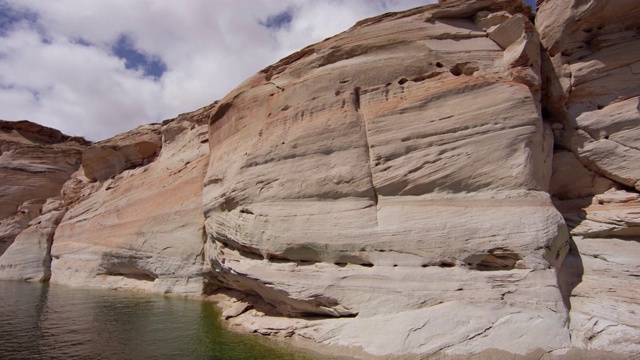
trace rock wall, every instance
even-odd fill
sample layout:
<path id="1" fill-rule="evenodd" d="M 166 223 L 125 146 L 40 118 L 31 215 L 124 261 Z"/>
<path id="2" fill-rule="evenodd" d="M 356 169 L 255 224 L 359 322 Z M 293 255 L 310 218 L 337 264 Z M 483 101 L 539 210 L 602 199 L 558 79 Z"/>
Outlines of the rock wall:
<path id="1" fill-rule="evenodd" d="M 204 253 L 204 220 L 201 209 L 202 185 L 208 157 L 206 116 L 208 107 L 160 124 L 144 126 L 94 145 L 85 152 L 81 171 L 75 176 L 77 200 L 65 215 L 56 231 L 51 252 L 51 282 L 75 286 L 121 288 L 188 295 L 199 295 L 203 292 Z"/>
<path id="2" fill-rule="evenodd" d="M 210 258 L 219 286 L 257 295 L 282 314 L 295 316 L 314 315 L 343 318 L 281 327 L 280 333 L 296 334 L 326 344 L 359 345 L 369 354 L 435 353 L 468 354 L 492 347 L 522 355 L 539 348 L 550 351 L 571 346 L 568 319 L 553 267 L 559 266 L 568 248 L 568 232 L 547 191 L 552 169 L 552 131 L 541 119 L 540 43 L 527 9 L 518 1 L 451 1 L 442 4 L 365 20 L 346 32 L 309 47 L 263 70 L 222 99 L 210 120 L 209 140 L 211 157 L 205 182 L 204 206 Z M 277 333 L 270 320 L 255 320 L 255 331 Z"/>
<path id="3" fill-rule="evenodd" d="M 560 271 L 560 285 L 572 294 L 567 299 L 570 310 L 572 345 L 593 350 L 598 349 L 640 355 L 640 318 L 637 313 L 640 288 L 636 286 L 640 262 L 640 224 L 638 215 L 640 208 L 640 169 L 637 165 L 640 159 L 640 27 L 640 9 L 634 1 L 572 1 L 539 1 L 536 23 L 543 45 L 548 51 L 544 57 L 548 85 L 545 96 L 548 119 L 553 125 L 557 151 L 554 157 L 554 171 L 551 190 L 556 206 L 564 216 L 573 236 L 570 252 Z"/>
<path id="4" fill-rule="evenodd" d="M 41 207 L 48 197 L 58 196 L 64 182 L 78 169 L 83 151 L 88 143 L 83 139 L 69 137 L 56 130 L 27 121 L 10 122 L 6 121 L 0 121 L 0 257 L 13 242 L 16 236 L 26 227 L 29 222 L 39 216 Z"/>
<path id="5" fill-rule="evenodd" d="M 51 282 L 74 286 L 139 290 L 188 295 L 200 295 L 203 291 L 204 256 L 203 252 L 204 242 L 203 218 L 201 204 L 203 179 L 208 157 L 206 120 L 211 106 L 162 123 L 146 125 L 90 146 L 78 158 L 73 174 L 68 173 L 66 181 L 46 203 L 39 213 L 23 211 L 34 215 L 32 221 L 0 259 L 0 278 Z"/>
<path id="6" fill-rule="evenodd" d="M 8 180 L 0 183 L 0 237 L 9 248 L 0 257 L 0 279 L 45 281 L 74 286 L 138 290 L 208 297 L 220 302 L 226 324 L 235 329 L 279 337 L 359 356 L 421 357 L 481 354 L 548 358 L 590 355 L 606 358 L 623 358 L 639 354 L 638 286 L 640 177 L 636 163 L 640 108 L 639 11 L 632 1 L 579 0 L 539 0 L 537 15 L 519 0 L 441 0 L 439 4 L 362 20 L 343 33 L 303 49 L 258 72 L 217 103 L 159 124 L 151 124 L 91 145 L 29 122 L 0 123 L 0 176 Z"/>

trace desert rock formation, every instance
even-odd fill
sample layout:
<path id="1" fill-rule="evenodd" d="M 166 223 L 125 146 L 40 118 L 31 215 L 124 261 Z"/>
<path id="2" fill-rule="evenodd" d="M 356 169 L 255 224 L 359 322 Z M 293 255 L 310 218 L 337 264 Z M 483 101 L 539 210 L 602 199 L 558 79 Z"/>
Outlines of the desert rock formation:
<path id="1" fill-rule="evenodd" d="M 15 238 L 27 225 L 31 221 L 40 215 L 41 208 L 47 198 L 57 196 L 65 182 L 78 167 L 87 143 L 84 139 L 66 136 L 57 130 L 26 121 L 11 122 L 5 121 L 0 121 L 0 256 L 12 244 Z"/>
<path id="2" fill-rule="evenodd" d="M 572 345 L 589 349 L 604 349 L 623 353 L 640 354 L 640 317 L 637 312 L 640 288 L 636 285 L 640 270 L 640 198 L 639 190 L 640 132 L 640 8 L 632 1 L 572 1 L 539 1 L 536 25 L 547 53 L 543 56 L 548 80 L 545 99 L 558 150 L 554 157 L 554 170 L 551 193 L 555 198 L 554 202 L 565 218 L 573 236 L 569 254 L 560 270 L 560 285 L 572 293 L 568 301 L 570 309 Z"/>
<path id="3" fill-rule="evenodd" d="M 208 107 L 160 124 L 144 126 L 94 145 L 86 151 L 81 170 L 71 179 L 77 183 L 75 193 L 81 198 L 66 214 L 57 229 L 51 251 L 51 282 L 77 286 L 137 289 L 166 293 L 200 295 L 203 289 L 204 243 L 203 217 L 201 208 L 202 184 L 208 158 L 206 118 Z"/>
<path id="4" fill-rule="evenodd" d="M 613 358 L 640 354 L 640 317 L 637 313 L 640 248 L 640 184 L 638 134 L 640 127 L 640 10 L 631 2 L 539 0 L 537 15 L 519 0 L 441 0 L 439 4 L 362 20 L 343 33 L 303 49 L 260 71 L 218 102 L 162 123 L 147 125 L 91 145 L 30 123 L 2 123 L 0 164 L 5 178 L 44 183 L 41 193 L 2 186 L 0 234 L 13 243 L 0 258 L 0 279 L 46 281 L 73 286 L 138 290 L 206 297 L 220 301 L 225 321 L 231 328 L 343 349 L 355 349 L 363 356 L 463 356 L 491 351 L 550 359 L 586 349 Z"/>
<path id="5" fill-rule="evenodd" d="M 568 232 L 547 191 L 551 174 L 552 132 L 540 117 L 540 43 L 525 8 L 513 1 L 468 3 L 454 2 L 362 21 L 347 32 L 305 49 L 263 70 L 225 97 L 212 116 L 209 133 L 210 159 L 203 197 L 210 259 L 220 285 L 257 295 L 286 315 L 315 315 L 352 318 L 312 322 L 298 334 L 327 344 L 360 344 L 366 352 L 377 355 L 405 353 L 433 353 L 446 349 L 448 354 L 464 354 L 492 347 L 523 355 L 537 348 L 553 350 L 570 346 L 568 319 L 553 267 L 560 264 L 568 248 Z M 509 336 L 535 334 L 536 341 L 503 341 Z"/>

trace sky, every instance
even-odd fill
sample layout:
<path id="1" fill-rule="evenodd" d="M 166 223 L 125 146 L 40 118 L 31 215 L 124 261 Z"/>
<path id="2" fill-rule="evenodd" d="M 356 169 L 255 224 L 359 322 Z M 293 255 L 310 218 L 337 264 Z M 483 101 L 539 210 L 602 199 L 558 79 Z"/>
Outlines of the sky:
<path id="1" fill-rule="evenodd" d="M 163 0 L 59 0 L 53 1 L 31 0 L 0 0 L 0 120 L 28 120 L 58 129 L 69 135 L 82 136 L 93 141 L 101 140 L 143 124 L 162 121 L 199 108 L 221 98 L 247 78 L 283 57 L 304 47 L 345 30 L 361 19 L 390 11 L 399 11 L 434 2 L 430 0 L 196 0 L 183 1 Z"/>

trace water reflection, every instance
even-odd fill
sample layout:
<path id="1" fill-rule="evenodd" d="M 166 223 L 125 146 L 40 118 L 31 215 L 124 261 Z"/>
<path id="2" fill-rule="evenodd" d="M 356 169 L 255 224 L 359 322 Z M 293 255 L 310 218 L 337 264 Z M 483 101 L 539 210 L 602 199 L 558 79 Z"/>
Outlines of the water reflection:
<path id="1" fill-rule="evenodd" d="M 258 338 L 230 333 L 221 328 L 217 311 L 213 304 L 150 295 L 108 291 L 74 289 L 52 285 L 0 281 L 0 359 L 220 359 L 228 360 L 263 359 L 283 359 L 302 360 L 311 358 L 280 348 L 276 348 Z"/>

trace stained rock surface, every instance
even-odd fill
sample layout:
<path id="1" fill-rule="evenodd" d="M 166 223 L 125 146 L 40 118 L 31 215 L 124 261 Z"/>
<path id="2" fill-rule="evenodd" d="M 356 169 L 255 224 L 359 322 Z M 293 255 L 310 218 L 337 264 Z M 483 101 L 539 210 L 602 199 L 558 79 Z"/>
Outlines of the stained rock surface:
<path id="1" fill-rule="evenodd" d="M 95 144 L 84 152 L 82 162 L 82 167 L 85 175 L 89 180 L 94 181 L 98 180 L 103 181 L 120 173 L 127 169 L 138 167 L 152 161 L 154 157 L 158 155 L 162 145 L 161 124 L 151 124 L 142 126 L 128 132 Z"/>
<path id="2" fill-rule="evenodd" d="M 636 355 L 640 354 L 640 317 L 637 311 L 640 294 L 638 284 L 640 251 L 640 197 L 639 193 L 640 128 L 640 10 L 634 1 L 539 1 L 536 22 L 543 46 L 549 51 L 543 58 L 548 79 L 545 98 L 548 117 L 554 129 L 557 152 L 555 156 L 551 192 L 554 202 L 565 218 L 573 236 L 570 252 L 560 270 L 559 283 L 571 296 L 566 298 L 570 310 L 572 345 L 593 350 L 601 349 Z"/>
<path id="3" fill-rule="evenodd" d="M 397 14 L 389 14 L 360 22 L 346 32 L 309 47 L 263 70 L 223 98 L 209 121 L 210 160 L 203 193 L 210 260 L 219 286 L 256 294 L 278 312 L 292 316 L 312 315 L 339 318 L 280 328 L 325 344 L 358 345 L 371 354 L 468 354 L 492 347 L 523 355 L 539 348 L 550 351 L 570 346 L 568 317 L 553 267 L 561 264 L 569 245 L 566 225 L 547 194 L 551 174 L 553 143 L 551 128 L 541 120 L 540 44 L 527 8 L 519 1 L 452 1 Z M 258 319 L 254 331 L 278 334 L 269 320 Z"/>
<path id="4" fill-rule="evenodd" d="M 46 281 L 73 286 L 137 290 L 206 297 L 220 302 L 224 322 L 233 329 L 288 339 L 294 343 L 361 358 L 410 358 L 472 356 L 543 359 L 562 358 L 628 358 L 640 355 L 639 275 L 640 205 L 638 162 L 640 118 L 640 46 L 640 11 L 632 1 L 572 0 L 539 0 L 536 15 L 520 0 L 441 0 L 439 4 L 362 20 L 346 32 L 303 49 L 260 71 L 218 102 L 159 124 L 149 124 L 92 145 L 29 122 L 1 122 L 0 143 L 0 240 L 10 247 L 0 255 L 0 279 Z"/>
<path id="5" fill-rule="evenodd" d="M 203 289 L 204 243 L 203 217 L 201 207 L 202 185 L 208 157 L 206 116 L 208 107 L 156 125 L 145 126 L 95 145 L 87 151 L 83 160 L 83 169 L 66 184 L 75 186 L 67 192 L 78 197 L 62 220 L 56 231 L 51 252 L 51 282 L 75 286 L 119 288 L 191 295 L 200 295 Z M 125 159 L 126 168 L 113 165 L 112 155 L 94 157 L 93 149 L 109 149 L 108 154 L 118 153 L 117 159 Z M 143 151 L 148 147 L 158 152 L 157 157 L 148 163 L 139 160 L 152 153 Z M 90 167 L 95 174 L 103 174 L 91 178 L 85 175 Z"/>
<path id="6" fill-rule="evenodd" d="M 83 139 L 70 137 L 57 130 L 26 121 L 11 122 L 7 121 L 0 121 L 0 256 L 12 244 L 15 238 L 26 226 L 30 221 L 39 216 L 40 208 L 47 198 L 58 195 L 65 181 L 78 169 L 83 150 L 87 147 L 88 143 Z"/>

